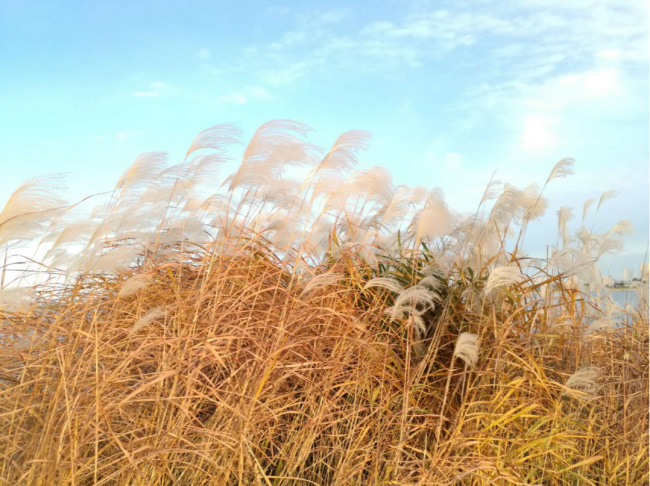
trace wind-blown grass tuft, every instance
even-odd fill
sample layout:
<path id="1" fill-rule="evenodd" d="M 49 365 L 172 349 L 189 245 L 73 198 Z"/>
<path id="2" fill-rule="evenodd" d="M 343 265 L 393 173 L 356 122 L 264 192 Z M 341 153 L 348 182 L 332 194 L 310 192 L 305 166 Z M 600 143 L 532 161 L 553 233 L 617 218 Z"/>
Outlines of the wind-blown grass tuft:
<path id="1" fill-rule="evenodd" d="M 183 162 L 169 166 L 165 153 L 145 153 L 123 174 L 112 192 L 69 205 L 62 201 L 57 177 L 29 181 L 16 192 L 0 215 L 0 324 L 0 485 L 265 485 L 635 485 L 648 483 L 648 268 L 636 284 L 637 306 L 618 306 L 597 267 L 598 258 L 618 248 L 632 228 L 625 220 L 603 234 L 584 222 L 594 198 L 584 205 L 581 223 L 573 227 L 571 207 L 558 211 L 558 235 L 549 243 L 548 257 L 523 253 L 525 231 L 546 211 L 545 186 L 574 172 L 571 158 L 556 163 L 542 189 L 491 182 L 474 215 L 464 215 L 449 208 L 439 188 L 395 186 L 385 168 L 359 169 L 358 158 L 369 142 L 366 132 L 343 133 L 327 151 L 306 142 L 308 126 L 288 120 L 266 122 L 243 147 L 237 172 L 221 178 L 218 171 L 241 143 L 239 129 L 225 124 L 206 129 L 194 139 Z M 594 217 L 612 193 L 601 195 Z"/>

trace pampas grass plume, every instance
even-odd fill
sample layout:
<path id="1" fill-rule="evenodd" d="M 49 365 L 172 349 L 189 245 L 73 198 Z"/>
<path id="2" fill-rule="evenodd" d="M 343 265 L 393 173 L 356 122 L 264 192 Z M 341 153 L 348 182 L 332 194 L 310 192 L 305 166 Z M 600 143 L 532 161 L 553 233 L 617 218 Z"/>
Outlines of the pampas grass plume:
<path id="1" fill-rule="evenodd" d="M 123 298 L 134 294 L 140 290 L 146 288 L 152 283 L 153 279 L 152 275 L 145 274 L 141 274 L 130 278 L 123 283 L 118 293 L 118 297 Z"/>
<path id="2" fill-rule="evenodd" d="M 396 279 L 382 277 L 378 277 L 371 280 L 367 282 L 364 286 L 364 291 L 370 288 L 377 287 L 384 288 L 392 292 L 400 294 L 404 290 L 400 283 Z"/>
<path id="3" fill-rule="evenodd" d="M 571 158 L 565 158 L 556 163 L 547 180 L 547 183 L 557 178 L 564 178 L 570 175 L 574 175 L 573 165 L 575 160 Z"/>
<path id="4" fill-rule="evenodd" d="M 162 318 L 166 315 L 165 311 L 161 307 L 156 307 L 144 315 L 135 323 L 130 332 L 130 334 L 134 334 L 155 320 Z"/>
<path id="5" fill-rule="evenodd" d="M 478 361 L 478 335 L 471 333 L 461 333 L 458 338 L 454 351 L 454 357 L 459 358 L 470 368 L 474 366 Z"/>
<path id="6" fill-rule="evenodd" d="M 587 394 L 587 398 L 592 398 L 597 392 L 599 388 L 597 381 L 601 374 L 600 368 L 594 367 L 587 367 L 577 371 L 567 379 L 566 386 L 574 390 Z"/>
<path id="7" fill-rule="evenodd" d="M 490 273 L 485 287 L 483 293 L 485 297 L 489 296 L 492 291 L 498 287 L 505 286 L 522 282 L 525 278 L 525 276 L 517 266 L 503 266 L 495 269 Z"/>
<path id="8" fill-rule="evenodd" d="M 597 207 L 597 211 L 599 210 L 603 203 L 609 199 L 616 197 L 618 193 L 616 191 L 612 190 L 608 190 L 603 192 L 600 199 Z"/>
<path id="9" fill-rule="evenodd" d="M 302 295 L 306 295 L 318 289 L 328 287 L 333 285 L 340 281 L 342 274 L 334 272 L 336 273 L 325 273 L 312 277 L 306 284 L 301 294 Z"/>

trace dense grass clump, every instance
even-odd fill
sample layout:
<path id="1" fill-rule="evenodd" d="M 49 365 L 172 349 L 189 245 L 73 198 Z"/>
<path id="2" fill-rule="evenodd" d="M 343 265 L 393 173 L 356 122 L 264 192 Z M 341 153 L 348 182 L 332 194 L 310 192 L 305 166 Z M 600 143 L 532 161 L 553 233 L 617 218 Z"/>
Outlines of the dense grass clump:
<path id="1" fill-rule="evenodd" d="M 91 209 L 66 205 L 57 197 L 55 179 L 29 180 L 12 196 L 0 216 L 0 251 L 4 258 L 0 302 L 0 484 L 151 485 L 427 485 L 442 484 L 635 485 L 648 483 L 648 329 L 647 284 L 639 284 L 637 306 L 623 309 L 611 298 L 596 265 L 599 256 L 621 247 L 620 236 L 631 229 L 623 221 L 604 234 L 592 234 L 584 225 L 572 236 L 568 226 L 570 209 L 559 210 L 559 239 L 546 260 L 528 257 L 521 251 L 527 227 L 547 209 L 541 188 L 489 187 L 475 215 L 461 216 L 448 209 L 440 191 L 394 186 L 384 168 L 355 171 L 357 152 L 367 144 L 364 132 L 347 132 L 326 153 L 302 140 L 307 127 L 287 120 L 263 124 L 246 148 L 239 169 L 218 187 L 213 176 L 240 135 L 234 127 L 216 126 L 196 136 L 184 163 L 169 167 L 163 153 L 143 154 L 120 180 L 110 198 Z M 572 174 L 572 160 L 558 162 L 546 182 Z M 605 192 L 595 211 L 611 196 Z"/>

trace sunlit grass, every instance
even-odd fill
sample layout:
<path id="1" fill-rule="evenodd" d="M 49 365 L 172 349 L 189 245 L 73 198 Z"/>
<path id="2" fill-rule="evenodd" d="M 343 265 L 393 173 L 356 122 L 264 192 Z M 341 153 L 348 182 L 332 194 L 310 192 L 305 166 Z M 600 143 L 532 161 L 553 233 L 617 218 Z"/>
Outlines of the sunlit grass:
<path id="1" fill-rule="evenodd" d="M 282 120 L 262 126 L 245 149 L 240 169 L 218 188 L 213 175 L 240 134 L 233 127 L 217 126 L 197 136 L 184 163 L 168 168 L 164 154 L 145 154 L 122 177 L 109 200 L 85 212 L 61 202 L 51 179 L 31 181 L 13 195 L 0 217 L 4 288 L 0 289 L 0 480 L 1 484 L 282 485 L 454 484 L 631 485 L 648 483 L 648 326 L 647 285 L 639 285 L 636 309 L 619 309 L 608 296 L 596 264 L 600 256 L 621 246 L 620 235 L 630 231 L 625 221 L 601 235 L 582 225 L 572 237 L 567 208 L 560 212 L 558 243 L 547 260 L 530 258 L 522 252 L 527 227 L 546 210 L 541 188 L 489 187 L 475 215 L 466 218 L 448 209 L 440 192 L 393 185 L 384 169 L 352 172 L 358 151 L 367 144 L 363 132 L 344 133 L 328 153 L 303 142 L 305 126 Z M 571 160 L 557 163 L 546 182 L 572 174 Z M 305 179 L 293 180 L 291 167 L 307 167 Z M 28 260 L 19 245 L 28 246 L 35 258 Z M 10 264 L 26 262 L 17 272 Z M 611 194 L 602 195 L 596 211 Z"/>

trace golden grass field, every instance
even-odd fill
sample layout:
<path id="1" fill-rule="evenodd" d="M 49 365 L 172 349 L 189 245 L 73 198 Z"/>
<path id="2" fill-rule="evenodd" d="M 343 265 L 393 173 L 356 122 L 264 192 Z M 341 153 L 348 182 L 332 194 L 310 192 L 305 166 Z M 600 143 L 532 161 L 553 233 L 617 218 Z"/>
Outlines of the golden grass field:
<path id="1" fill-rule="evenodd" d="M 596 263 L 603 254 L 619 249 L 630 224 L 623 221 L 604 234 L 595 234 L 588 228 L 611 193 L 585 204 L 578 232 L 569 231 L 570 208 L 562 208 L 548 258 L 532 258 L 524 253 L 526 229 L 548 208 L 542 190 L 555 179 L 572 174 L 572 160 L 559 161 L 542 188 L 490 184 L 475 214 L 462 216 L 447 207 L 441 192 L 393 185 L 386 169 L 357 170 L 357 157 L 368 141 L 363 132 L 347 132 L 326 152 L 304 142 L 305 126 L 288 120 L 265 123 L 245 146 L 238 170 L 219 184 L 215 174 L 241 136 L 233 126 L 217 126 L 198 134 L 182 163 L 169 167 L 163 153 L 141 155 L 100 205 L 62 203 L 53 177 L 28 181 L 12 195 L 0 216 L 0 256 L 4 257 L 0 309 L 0 485 L 648 485 L 648 283 L 637 283 L 638 305 L 622 309 L 609 297 Z"/>

